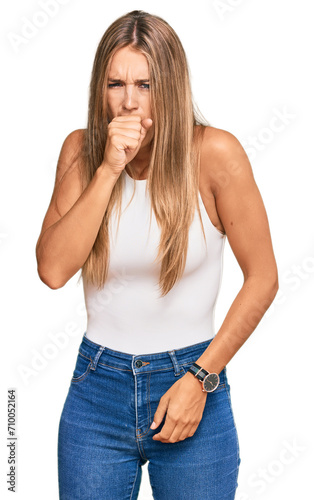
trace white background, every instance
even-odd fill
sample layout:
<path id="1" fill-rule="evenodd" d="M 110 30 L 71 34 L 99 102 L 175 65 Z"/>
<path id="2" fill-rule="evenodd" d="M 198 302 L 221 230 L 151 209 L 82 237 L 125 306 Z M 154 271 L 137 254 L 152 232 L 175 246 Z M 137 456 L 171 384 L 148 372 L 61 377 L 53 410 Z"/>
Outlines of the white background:
<path id="1" fill-rule="evenodd" d="M 207 0 L 172 2 L 160 0 L 106 2 L 93 0 L 63 1 L 55 15 L 40 16 L 47 1 L 16 0 L 1 5 L 2 112 L 0 253 L 1 267 L 1 418 L 1 498 L 13 498 L 7 491 L 7 390 L 15 387 L 17 398 L 17 492 L 14 498 L 57 500 L 57 436 L 59 419 L 72 374 L 79 344 L 86 325 L 82 284 L 77 285 L 78 273 L 62 289 L 52 290 L 41 282 L 37 274 L 35 247 L 52 192 L 57 159 L 64 139 L 73 129 L 86 128 L 89 80 L 96 48 L 105 30 L 118 17 L 134 9 L 142 9 L 162 17 L 169 22 L 181 38 L 190 66 L 194 99 L 211 125 L 230 131 L 239 139 L 250 155 L 253 171 L 267 210 L 280 279 L 280 290 L 275 301 L 253 334 L 227 366 L 234 411 L 240 442 L 241 462 L 236 500 L 313 499 L 313 373 L 312 369 L 314 252 L 313 219 L 313 39 L 311 1 L 271 0 Z M 242 274 L 227 242 L 224 257 L 224 274 L 216 311 L 217 330 L 242 284 Z M 45 23 L 24 43 L 12 43 L 12 37 L 24 36 L 26 23 Z M 139 500 L 152 499 L 146 464 L 144 468 Z M 255 148 L 248 149 L 249 137 L 255 137 Z M 62 333 L 64 344 L 58 347 L 56 337 Z"/>

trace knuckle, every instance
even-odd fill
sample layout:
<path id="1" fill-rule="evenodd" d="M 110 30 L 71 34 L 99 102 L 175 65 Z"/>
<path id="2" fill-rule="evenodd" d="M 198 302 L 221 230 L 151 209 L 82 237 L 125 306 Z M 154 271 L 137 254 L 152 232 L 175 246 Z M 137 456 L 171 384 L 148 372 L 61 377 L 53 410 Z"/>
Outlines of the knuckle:
<path id="1" fill-rule="evenodd" d="M 168 415 L 168 419 L 172 422 L 177 423 L 179 422 L 179 418 L 176 416 Z"/>
<path id="2" fill-rule="evenodd" d="M 134 150 L 132 149 L 136 149 L 137 145 L 138 145 L 136 141 L 129 140 L 127 141 L 129 149 Z"/>

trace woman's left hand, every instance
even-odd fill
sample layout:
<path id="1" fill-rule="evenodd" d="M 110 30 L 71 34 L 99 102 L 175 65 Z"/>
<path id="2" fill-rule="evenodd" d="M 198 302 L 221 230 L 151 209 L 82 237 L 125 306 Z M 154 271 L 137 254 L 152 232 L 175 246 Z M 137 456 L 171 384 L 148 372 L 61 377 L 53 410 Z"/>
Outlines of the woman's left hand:
<path id="1" fill-rule="evenodd" d="M 161 397 L 156 411 L 154 415 L 155 429 L 159 426 L 163 419 L 167 410 L 166 419 L 161 431 L 153 436 L 153 440 L 158 440 L 165 443 L 174 443 L 185 439 L 192 436 L 195 432 L 202 418 L 203 413 L 207 397 L 207 392 L 202 392 L 202 387 L 198 379 L 194 378 L 194 375 L 188 372 L 182 378 L 175 382 L 165 394 Z"/>

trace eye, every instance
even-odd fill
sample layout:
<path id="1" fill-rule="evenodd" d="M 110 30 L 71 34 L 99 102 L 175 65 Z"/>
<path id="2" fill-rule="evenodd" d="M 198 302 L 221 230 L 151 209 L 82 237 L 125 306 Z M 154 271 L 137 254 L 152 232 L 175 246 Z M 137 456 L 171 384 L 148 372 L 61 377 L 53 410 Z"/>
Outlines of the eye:
<path id="1" fill-rule="evenodd" d="M 110 84 L 108 84 L 109 89 L 110 88 L 114 88 L 120 86 L 121 86 L 121 84 L 117 82 L 116 83 Z"/>
<path id="2" fill-rule="evenodd" d="M 108 84 L 108 88 L 117 88 L 122 86 L 123 85 L 119 82 L 115 82 L 115 83 Z M 149 84 L 143 83 L 144 84 L 140 84 L 139 87 L 140 88 L 147 90 L 149 90 L 150 86 Z"/>

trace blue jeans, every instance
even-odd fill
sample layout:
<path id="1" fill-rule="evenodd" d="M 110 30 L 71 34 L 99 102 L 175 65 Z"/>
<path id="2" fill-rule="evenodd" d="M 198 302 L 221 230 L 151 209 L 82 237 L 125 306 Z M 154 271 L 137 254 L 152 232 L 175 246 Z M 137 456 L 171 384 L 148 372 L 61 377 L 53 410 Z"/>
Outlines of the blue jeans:
<path id="1" fill-rule="evenodd" d="M 158 428 L 154 430 L 150 429 L 160 398 L 188 369 L 204 352 L 211 340 L 174 350 L 142 355 L 134 355 L 109 349 L 87 339 L 84 332 L 79 348 L 75 367 L 59 423 L 58 440 L 58 475 L 60 500 L 133 500 L 138 498 L 142 474 L 142 465 L 148 461 L 148 472 L 154 500 L 182 500 L 194 498 L 205 500 L 234 500 L 240 463 L 238 439 L 230 398 L 230 391 L 225 368 L 220 372 L 220 386 L 212 393 L 208 393 L 202 418 L 193 436 L 174 443 L 165 443 L 153 440 L 152 436 L 160 431 L 165 421 L 166 415 Z"/>

